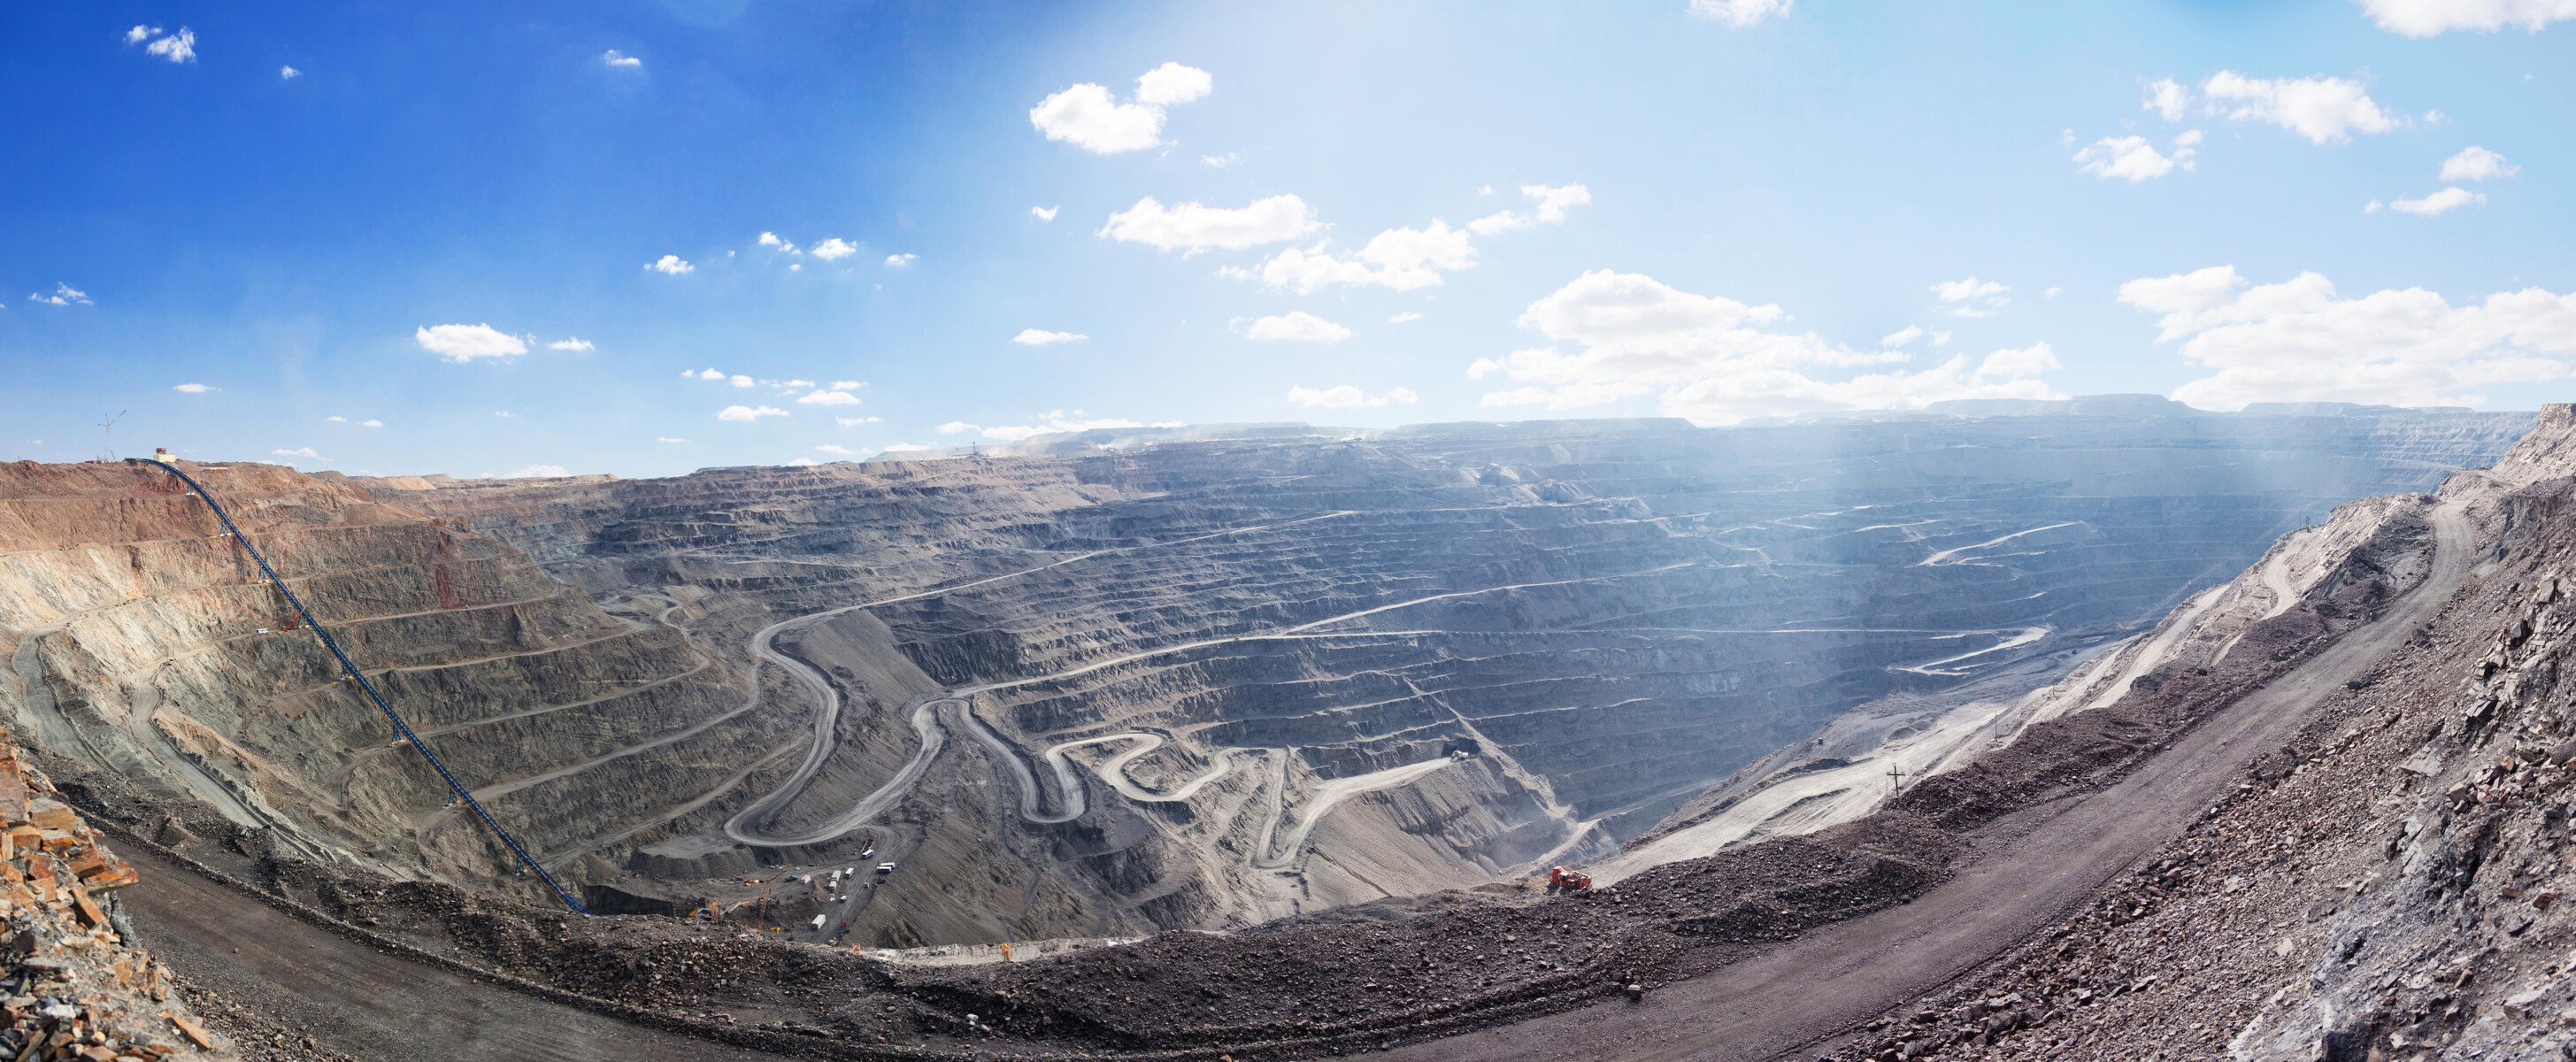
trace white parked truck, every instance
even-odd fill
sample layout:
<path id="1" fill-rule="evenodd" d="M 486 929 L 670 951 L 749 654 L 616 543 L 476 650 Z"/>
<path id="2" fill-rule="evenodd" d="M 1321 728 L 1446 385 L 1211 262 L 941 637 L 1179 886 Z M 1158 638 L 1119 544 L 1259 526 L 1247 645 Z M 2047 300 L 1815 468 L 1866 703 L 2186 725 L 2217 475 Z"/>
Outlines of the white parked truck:
<path id="1" fill-rule="evenodd" d="M 823 915 L 817 915 L 811 921 L 810 925 L 813 930 L 820 931 L 823 927 L 827 918 Z"/>

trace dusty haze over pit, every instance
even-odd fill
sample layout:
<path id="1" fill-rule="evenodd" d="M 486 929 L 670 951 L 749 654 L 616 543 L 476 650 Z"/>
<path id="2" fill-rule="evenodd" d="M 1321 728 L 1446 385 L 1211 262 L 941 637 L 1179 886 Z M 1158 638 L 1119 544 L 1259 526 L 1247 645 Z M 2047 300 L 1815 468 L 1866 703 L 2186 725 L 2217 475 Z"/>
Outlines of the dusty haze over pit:
<path id="1" fill-rule="evenodd" d="M 345 480 L 248 465 L 203 473 L 262 545 L 495 814 L 556 871 L 614 903 L 690 903 L 767 862 L 854 864 L 868 847 L 902 868 L 841 898 L 798 896 L 787 915 L 850 920 L 853 941 L 895 945 L 1220 927 L 1609 856 L 1732 776 L 1812 761 L 1811 734 L 1863 751 L 1970 686 L 2003 695 L 2036 687 L 2259 558 L 2275 537 L 2354 497 L 2418 490 L 2504 452 L 2530 416 L 2323 407 L 2219 416 L 2123 399 L 1713 430 L 1666 420 L 1465 424 L 1371 433 L 1299 427 L 1056 437 L 995 457 L 716 470 L 663 480 Z M 356 696 L 335 686 L 310 640 L 252 633 L 279 613 L 198 505 L 149 467 L 19 465 L 7 468 L 8 593 L 0 621 L 19 649 L 0 696 L 44 745 L 208 801 L 315 853 L 501 887 L 525 888 Z"/>

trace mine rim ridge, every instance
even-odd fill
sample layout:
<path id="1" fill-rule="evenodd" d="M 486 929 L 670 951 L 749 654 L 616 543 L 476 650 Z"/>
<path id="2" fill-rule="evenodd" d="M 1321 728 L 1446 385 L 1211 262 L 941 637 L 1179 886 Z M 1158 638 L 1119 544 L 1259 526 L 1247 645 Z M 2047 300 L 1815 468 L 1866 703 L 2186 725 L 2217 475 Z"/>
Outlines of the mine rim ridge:
<path id="1" fill-rule="evenodd" d="M 283 582 L 211 494 L 188 475 L 169 463 L 136 457 L 130 461 L 157 465 L 181 479 L 200 500 L 204 501 L 268 579 L 304 620 L 306 625 L 338 661 L 348 676 L 362 689 L 412 747 L 416 749 L 482 823 L 516 855 L 525 868 L 540 878 L 571 910 L 588 916 L 591 912 L 521 846 L 483 807 L 423 742 L 402 717 L 388 705 L 304 604 Z"/>

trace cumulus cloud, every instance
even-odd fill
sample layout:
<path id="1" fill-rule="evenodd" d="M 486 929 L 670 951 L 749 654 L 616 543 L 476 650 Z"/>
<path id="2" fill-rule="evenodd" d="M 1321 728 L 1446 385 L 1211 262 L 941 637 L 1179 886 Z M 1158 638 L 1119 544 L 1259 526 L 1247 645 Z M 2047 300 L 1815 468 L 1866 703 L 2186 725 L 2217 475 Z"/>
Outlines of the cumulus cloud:
<path id="1" fill-rule="evenodd" d="M 215 389 L 207 385 L 192 382 L 175 385 L 173 390 L 191 394 L 202 394 L 207 393 Z"/>
<path id="2" fill-rule="evenodd" d="M 882 418 L 874 416 L 852 418 L 836 417 L 834 421 L 844 428 L 880 423 Z"/>
<path id="3" fill-rule="evenodd" d="M 2483 193 L 2470 192 L 2454 185 L 2419 199 L 2398 199 L 2389 204 L 2390 210 L 2429 217 L 2438 215 L 2461 206 L 2470 205 L 2483 205 L 2487 198 Z"/>
<path id="4" fill-rule="evenodd" d="M 827 261 L 833 261 L 856 254 L 860 250 L 857 246 L 839 238 L 828 238 L 814 245 L 810 250 L 814 257 Z"/>
<path id="5" fill-rule="evenodd" d="M 58 306 L 81 305 L 89 305 L 93 302 L 84 292 L 72 288 L 66 283 L 58 282 L 56 290 L 52 294 L 30 293 L 29 299 L 35 302 Z"/>
<path id="6" fill-rule="evenodd" d="M 940 425 L 935 429 L 938 433 L 945 434 L 980 433 L 981 427 L 971 423 L 960 421 L 953 421 Z"/>
<path id="7" fill-rule="evenodd" d="M 575 337 L 568 338 L 547 343 L 549 349 L 564 351 L 590 351 L 596 348 L 592 342 Z"/>
<path id="8" fill-rule="evenodd" d="M 656 261 L 645 265 L 645 269 L 669 275 L 681 275 L 693 272 L 694 266 L 675 255 L 667 254 Z"/>
<path id="9" fill-rule="evenodd" d="M 798 457 L 784 463 L 786 467 L 809 467 L 816 466 L 822 463 L 813 459 L 804 457 Z"/>
<path id="10" fill-rule="evenodd" d="M 193 61 L 197 57 L 194 49 L 195 37 L 190 28 L 182 27 L 178 32 L 152 41 L 145 49 L 148 54 L 165 59 L 173 63 L 185 63 Z M 128 32 L 128 40 L 132 40 L 132 31 Z"/>
<path id="11" fill-rule="evenodd" d="M 1879 345 L 1885 348 L 1900 348 L 1910 344 L 1925 335 L 1925 330 L 1918 326 L 1910 326 L 1880 338 Z"/>
<path id="12" fill-rule="evenodd" d="M 1240 153 L 1230 152 L 1223 156 L 1205 155 L 1201 156 L 1202 164 L 1212 168 L 1225 168 L 1239 163 L 1243 160 Z"/>
<path id="13" fill-rule="evenodd" d="M 347 418 L 340 416 L 334 415 L 326 418 L 326 422 L 343 423 L 348 423 Z"/>
<path id="14" fill-rule="evenodd" d="M 2146 84 L 2143 109 L 2155 112 L 2169 122 L 2180 122 L 2187 114 L 2190 101 L 2189 90 L 2169 77 Z"/>
<path id="15" fill-rule="evenodd" d="M 1812 371 L 1895 364 L 1911 360 L 1901 351 L 1854 351 L 1809 335 L 1774 330 L 1787 316 L 1777 305 L 1751 306 L 1728 298 L 1683 292 L 1642 275 L 1600 270 L 1587 273 L 1529 306 L 1517 322 L 1561 345 L 1517 351 L 1502 359 L 1481 359 L 1468 368 L 1471 380 L 1499 374 L 1519 386 L 1483 395 L 1485 406 L 1540 405 L 1552 410 L 1578 409 L 1653 395 L 1664 413 L 1704 423 L 1730 423 L 1752 416 L 1828 409 L 1913 408 L 1944 398 L 2057 398 L 2047 384 L 2028 376 L 2049 359 L 2029 351 L 1999 352 L 1982 366 L 1961 355 L 1920 371 L 1889 370 L 1829 381 L 1809 375 Z"/>
<path id="16" fill-rule="evenodd" d="M 757 241 L 760 246 L 772 247 L 789 254 L 801 254 L 802 252 L 791 242 L 770 231 L 763 231 Z"/>
<path id="17" fill-rule="evenodd" d="M 1384 286 L 1398 292 L 1442 284 L 1441 272 L 1467 269 L 1476 265 L 1477 251 L 1465 230 L 1453 230 L 1436 219 L 1423 229 L 1399 228 L 1383 231 L 1362 248 L 1345 257 L 1323 249 L 1286 248 L 1263 265 L 1259 274 L 1265 284 L 1309 293 L 1318 288 L 1335 284 Z"/>
<path id="18" fill-rule="evenodd" d="M 498 331 L 487 324 L 445 324 L 417 328 L 416 340 L 421 347 L 449 361 L 464 364 L 479 358 L 507 358 L 527 353 L 526 343 L 519 337 Z"/>
<path id="19" fill-rule="evenodd" d="M 1011 341 L 1016 344 L 1038 346 L 1081 341 L 1087 339 L 1087 335 L 1060 331 L 1048 331 L 1032 328 L 1024 330 L 1013 337 Z"/>
<path id="20" fill-rule="evenodd" d="M 2576 353 L 2576 294 L 2558 295 L 2537 287 L 2488 295 L 2480 302 L 2456 307 L 2425 289 L 2384 290 L 2356 299 L 2342 298 L 2325 276 L 2310 272 L 2276 285 L 2251 286 L 2228 265 L 2173 276 L 2132 280 L 2119 288 L 2120 301 L 2161 315 L 2159 343 L 2183 339 L 2183 359 L 2214 371 L 2175 390 L 2174 398 L 2205 408 L 2234 408 L 2252 401 L 2346 401 L 2403 405 L 2475 404 L 2485 399 L 2472 388 L 2565 379 Z"/>
<path id="21" fill-rule="evenodd" d="M 767 406 L 752 407 L 740 405 L 733 405 L 725 408 L 716 415 L 720 421 L 753 422 L 763 417 L 777 416 L 782 417 L 789 416 L 788 411 Z"/>
<path id="22" fill-rule="evenodd" d="M 1423 319 L 1424 315 L 1419 312 L 1400 312 L 1389 317 L 1389 323 L 1396 324 L 1402 324 Z"/>
<path id="23" fill-rule="evenodd" d="M 1212 208 L 1193 201 L 1168 209 L 1152 196 L 1145 197 L 1129 210 L 1112 214 L 1098 235 L 1125 242 L 1144 243 L 1165 251 L 1180 249 L 1195 252 L 1211 249 L 1237 249 L 1299 238 L 1322 227 L 1311 208 L 1294 194 L 1282 194 L 1253 202 L 1243 209 Z"/>
<path id="24" fill-rule="evenodd" d="M 1246 334 L 1249 339 L 1264 341 L 1288 341 L 1336 343 L 1350 338 L 1354 333 L 1346 327 L 1301 311 L 1293 311 L 1284 315 L 1264 316 L 1252 322 Z"/>
<path id="25" fill-rule="evenodd" d="M 124 42 L 129 46 L 143 41 L 162 32 L 159 27 L 149 27 L 145 25 L 135 25 L 123 37 Z"/>
<path id="26" fill-rule="evenodd" d="M 928 450 L 932 448 L 924 444 L 910 443 L 898 443 L 886 446 L 882 452 L 889 453 L 915 452 Z"/>
<path id="27" fill-rule="evenodd" d="M 380 428 L 384 426 L 383 421 L 376 419 L 370 419 L 359 423 L 360 426 L 368 428 Z"/>
<path id="28" fill-rule="evenodd" d="M 2512 26 L 2536 33 L 2551 21 L 2576 19 L 2576 0 L 2361 0 L 2361 6 L 2380 29 L 2414 38 L 2428 38 L 2452 29 L 2493 32 Z"/>
<path id="29" fill-rule="evenodd" d="M 565 466 L 541 464 L 533 464 L 511 472 L 504 473 L 494 478 L 550 478 L 569 476 L 569 471 Z"/>
<path id="30" fill-rule="evenodd" d="M 2139 136 L 2103 138 L 2080 150 L 2072 157 L 2079 165 L 2079 172 L 2094 174 L 2102 180 L 2121 179 L 2136 183 L 2166 176 L 2178 168 L 2191 170 L 2201 134 L 2195 129 L 2177 137 L 2171 156 L 2158 152 L 2146 138 Z"/>
<path id="31" fill-rule="evenodd" d="M 1043 223 L 1051 223 L 1056 217 L 1060 210 L 1058 206 L 1038 207 L 1034 206 L 1030 208 L 1029 214 Z"/>
<path id="32" fill-rule="evenodd" d="M 814 447 L 818 451 L 841 455 L 854 455 L 855 451 L 833 444 L 822 444 Z"/>
<path id="33" fill-rule="evenodd" d="M 1052 433 L 1135 428 L 1146 426 L 1134 420 L 1118 418 L 1090 418 L 1083 410 L 1055 410 L 1038 416 L 1038 423 L 1027 425 L 984 427 L 976 430 L 986 437 L 1016 442 L 1039 435 Z"/>
<path id="34" fill-rule="evenodd" d="M 686 443 L 688 439 L 676 437 L 656 437 L 656 442 L 667 443 Z"/>
<path id="35" fill-rule="evenodd" d="M 272 455 L 278 456 L 301 457 L 320 459 L 320 455 L 311 447 L 304 447 L 300 448 L 288 449 L 282 448 L 272 450 Z"/>
<path id="36" fill-rule="evenodd" d="M 1209 72 L 1169 62 L 1139 77 L 1134 102 L 1120 104 L 1105 86 L 1083 82 L 1046 97 L 1028 113 L 1032 124 L 1051 141 L 1064 141 L 1094 153 L 1109 154 L 1159 147 L 1168 107 L 1202 98 L 1212 92 L 1213 80 Z"/>
<path id="37" fill-rule="evenodd" d="M 1693 14 L 1722 22 L 1734 28 L 1746 28 L 1776 16 L 1785 17 L 1792 10 L 1793 0 L 1691 0 L 1690 10 Z"/>
<path id="38" fill-rule="evenodd" d="M 1521 185 L 1520 192 L 1537 203 L 1532 216 L 1507 210 L 1470 221 L 1467 228 L 1479 236 L 1488 236 L 1503 232 L 1528 228 L 1541 223 L 1561 223 L 1566 219 L 1568 211 L 1573 206 L 1589 204 L 1593 201 L 1586 185 L 1572 184 L 1567 186 Z"/>
<path id="39" fill-rule="evenodd" d="M 613 48 L 601 54 L 600 60 L 606 67 L 622 69 L 640 69 L 643 64 L 640 58 L 626 55 Z"/>
<path id="40" fill-rule="evenodd" d="M 885 264 L 890 267 L 903 267 L 908 266 L 917 260 L 917 254 L 903 253 L 886 256 Z M 819 248 L 816 253 L 820 254 Z"/>
<path id="41" fill-rule="evenodd" d="M 853 406 L 862 403 L 857 396 L 846 391 L 832 390 L 816 390 L 797 399 L 796 403 L 825 406 Z"/>
<path id="42" fill-rule="evenodd" d="M 2234 71 L 2222 71 L 2203 82 L 2202 93 L 2208 98 L 2211 111 L 2234 121 L 2257 121 L 2282 127 L 2321 145 L 2347 142 L 2352 132 L 2379 133 L 2399 128 L 2406 122 L 2403 116 L 2385 110 L 2368 96 L 2361 81 L 2329 77 L 2267 79 L 2249 78 Z"/>
<path id="43" fill-rule="evenodd" d="M 835 381 L 827 385 L 829 389 L 835 391 L 852 391 L 864 388 L 867 384 L 861 381 Z"/>
<path id="44" fill-rule="evenodd" d="M 289 65 L 285 65 L 280 67 L 280 76 L 281 80 L 292 80 L 302 76 L 302 72 L 296 68 Z"/>
<path id="45" fill-rule="evenodd" d="M 1930 289 L 1942 303 L 1951 305 L 1950 313 L 1954 316 L 1974 318 L 1996 316 L 2010 301 L 2008 294 L 2012 289 L 1997 282 L 1980 280 L 1973 276 L 1960 280 L 1934 283 Z"/>
<path id="46" fill-rule="evenodd" d="M 749 388 L 755 386 L 756 381 L 752 377 L 745 375 L 734 375 L 729 378 L 730 385 L 739 388 Z"/>
<path id="47" fill-rule="evenodd" d="M 1397 387 L 1375 396 L 1368 395 L 1359 388 L 1351 385 L 1341 385 L 1319 390 L 1300 386 L 1292 387 L 1287 394 L 1289 402 L 1302 406 L 1339 409 L 1385 406 L 1391 404 L 1411 405 L 1418 402 L 1418 395 L 1409 389 Z"/>
<path id="48" fill-rule="evenodd" d="M 2438 178 L 2444 182 L 2473 181 L 2513 176 L 2519 172 L 2520 167 L 2509 163 L 2502 154 L 2477 146 L 2471 146 L 2445 160 Z"/>

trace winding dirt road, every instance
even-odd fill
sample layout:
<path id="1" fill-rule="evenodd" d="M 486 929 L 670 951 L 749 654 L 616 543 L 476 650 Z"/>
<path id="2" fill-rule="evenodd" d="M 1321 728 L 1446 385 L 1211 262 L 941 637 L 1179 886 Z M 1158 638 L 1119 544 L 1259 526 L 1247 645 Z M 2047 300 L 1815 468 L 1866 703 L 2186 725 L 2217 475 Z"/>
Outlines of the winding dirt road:
<path id="1" fill-rule="evenodd" d="M 1492 1062 L 1556 1062 L 1573 1056 L 1637 1062 L 1738 1062 L 1781 1058 L 1936 989 L 2055 921 L 2174 837 L 2239 780 L 2246 762 L 2292 737 L 2324 698 L 2399 646 L 2454 596 L 2466 577 L 2475 533 L 2457 502 L 2435 510 L 2436 556 L 2428 577 L 2373 624 L 2351 631 L 2323 652 L 2211 717 L 2117 785 L 2103 792 L 2025 811 L 1987 829 L 1985 849 L 1948 882 L 1911 903 L 1823 929 L 1769 952 L 1651 993 L 1643 1002 L 1597 1005 L 1444 1040 L 1404 1046 L 1383 1057 L 1426 1062 L 1471 1058 Z"/>

